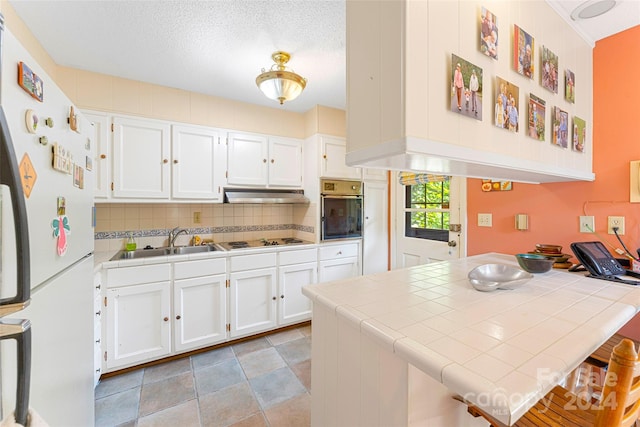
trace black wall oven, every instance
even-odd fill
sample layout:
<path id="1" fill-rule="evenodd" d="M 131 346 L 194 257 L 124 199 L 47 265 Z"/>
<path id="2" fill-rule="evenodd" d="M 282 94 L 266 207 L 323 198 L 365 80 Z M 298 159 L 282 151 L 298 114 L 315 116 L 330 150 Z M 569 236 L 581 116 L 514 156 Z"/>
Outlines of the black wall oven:
<path id="1" fill-rule="evenodd" d="M 363 204 L 362 185 L 361 181 L 328 180 L 321 180 L 321 240 L 325 241 L 335 239 L 362 238 L 362 233 Z"/>

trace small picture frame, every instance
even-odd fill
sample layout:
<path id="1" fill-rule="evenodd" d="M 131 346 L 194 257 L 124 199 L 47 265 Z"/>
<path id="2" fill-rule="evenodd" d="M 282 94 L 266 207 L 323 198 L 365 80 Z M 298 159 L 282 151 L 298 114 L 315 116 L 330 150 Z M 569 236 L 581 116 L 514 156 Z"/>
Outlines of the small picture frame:
<path id="1" fill-rule="evenodd" d="M 585 145 L 586 139 L 586 122 L 582 119 L 578 117 L 574 116 L 573 121 L 572 147 L 573 150 L 579 152 L 584 152 Z"/>
<path id="2" fill-rule="evenodd" d="M 542 46 L 541 84 L 544 88 L 549 90 L 554 93 L 558 93 L 558 75 L 559 71 L 558 64 L 558 56 L 546 47 Z"/>
<path id="3" fill-rule="evenodd" d="M 575 103 L 575 74 L 571 70 L 567 69 L 565 71 L 565 100 L 571 103 Z"/>
<path id="4" fill-rule="evenodd" d="M 482 68 L 452 53 L 450 90 L 451 88 L 450 107 L 450 111 L 481 121 L 483 114 L 482 104 L 483 88 L 483 72 Z"/>
<path id="5" fill-rule="evenodd" d="M 494 125 L 500 128 L 507 129 L 513 132 L 518 132 L 519 128 L 519 87 L 499 77 L 496 77 L 496 93 L 494 107 Z"/>
<path id="6" fill-rule="evenodd" d="M 43 100 L 43 81 L 23 62 L 18 62 L 18 82 L 21 87 L 34 98 L 40 102 L 44 101 Z"/>
<path id="7" fill-rule="evenodd" d="M 90 156 L 86 156 L 86 162 L 85 166 L 88 171 L 91 171 L 92 169 L 92 158 Z"/>
<path id="8" fill-rule="evenodd" d="M 493 59 L 498 59 L 498 21 L 496 15 L 491 12 L 484 7 L 481 8 L 480 25 L 480 51 L 487 56 Z"/>
<path id="9" fill-rule="evenodd" d="M 534 51 L 535 53 L 535 41 L 533 37 L 518 26 L 514 24 L 514 38 L 513 45 L 514 43 L 513 61 L 514 69 L 520 74 L 532 79 L 534 74 L 535 64 Z"/>
<path id="10" fill-rule="evenodd" d="M 533 94 L 530 94 L 529 101 L 528 122 L 529 136 L 540 141 L 545 141 L 545 131 L 546 123 L 545 116 L 546 112 L 545 101 Z"/>
<path id="11" fill-rule="evenodd" d="M 569 131 L 568 127 L 569 123 L 568 113 L 560 108 L 556 106 L 553 111 L 552 120 L 552 124 L 553 128 L 552 137 L 551 143 L 557 146 L 564 148 L 568 148 Z"/>

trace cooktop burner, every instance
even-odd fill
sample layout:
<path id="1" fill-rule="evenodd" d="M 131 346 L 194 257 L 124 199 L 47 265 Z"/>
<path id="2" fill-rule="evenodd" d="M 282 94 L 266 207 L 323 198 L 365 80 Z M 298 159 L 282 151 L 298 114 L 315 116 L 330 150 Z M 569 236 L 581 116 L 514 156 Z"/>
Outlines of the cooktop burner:
<path id="1" fill-rule="evenodd" d="M 226 243 L 227 245 L 233 249 L 240 248 L 247 248 L 249 247 L 249 243 L 245 241 L 233 241 L 235 242 L 230 242 Z"/>
<path id="2" fill-rule="evenodd" d="M 273 246 L 288 245 L 297 244 L 312 243 L 297 238 L 289 237 L 284 238 L 254 240 L 250 241 L 239 241 L 225 242 L 218 244 L 228 250 L 238 249 L 253 248 L 269 246 Z"/>
<path id="3" fill-rule="evenodd" d="M 292 238 L 284 238 L 280 239 L 282 240 L 284 244 L 302 243 L 303 243 L 303 240 L 290 237 Z"/>

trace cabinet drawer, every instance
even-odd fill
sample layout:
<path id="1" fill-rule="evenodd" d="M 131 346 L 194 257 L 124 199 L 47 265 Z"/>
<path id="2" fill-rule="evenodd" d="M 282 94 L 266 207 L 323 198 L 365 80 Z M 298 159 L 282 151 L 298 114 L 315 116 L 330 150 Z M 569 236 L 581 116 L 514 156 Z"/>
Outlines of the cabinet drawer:
<path id="1" fill-rule="evenodd" d="M 287 265 L 303 263 L 312 262 L 317 262 L 317 251 L 314 247 L 309 249 L 287 251 L 279 252 L 279 265 Z"/>
<path id="2" fill-rule="evenodd" d="M 180 262 L 174 264 L 174 279 L 181 279 L 212 275 L 220 274 L 226 272 L 226 258 L 218 258 L 214 259 L 208 259 L 192 261 Z"/>
<path id="3" fill-rule="evenodd" d="M 156 264 L 152 265 L 127 267 L 108 269 L 106 274 L 107 278 L 107 287 L 110 288 L 120 286 L 124 286 L 145 283 L 158 282 L 171 280 L 171 264 Z"/>
<path id="4" fill-rule="evenodd" d="M 321 246 L 319 250 L 319 256 L 320 260 L 324 260 L 340 258 L 351 257 L 358 257 L 358 243 L 352 243 L 350 244 L 346 244 L 326 246 Z"/>
<path id="5" fill-rule="evenodd" d="M 248 270 L 271 267 L 276 267 L 276 253 L 263 253 L 261 254 L 256 254 L 236 256 L 232 256 L 230 259 L 230 270 L 231 272 Z"/>

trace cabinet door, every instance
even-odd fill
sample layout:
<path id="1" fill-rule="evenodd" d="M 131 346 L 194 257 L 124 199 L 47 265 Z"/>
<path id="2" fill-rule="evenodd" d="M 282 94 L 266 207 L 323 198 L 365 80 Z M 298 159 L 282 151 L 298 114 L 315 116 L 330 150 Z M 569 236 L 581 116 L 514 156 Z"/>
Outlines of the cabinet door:
<path id="1" fill-rule="evenodd" d="M 107 360 L 106 364 L 108 369 L 140 363 L 170 354 L 171 329 L 170 314 L 170 281 L 107 289 Z"/>
<path id="2" fill-rule="evenodd" d="M 173 297 L 174 335 L 174 351 L 183 351 L 214 344 L 226 340 L 226 274 L 189 279 L 179 280 L 174 281 Z"/>
<path id="3" fill-rule="evenodd" d="M 172 197 L 184 199 L 206 199 L 212 201 L 222 201 L 222 193 L 221 188 L 222 184 L 221 175 L 224 165 L 223 153 L 219 133 L 212 129 L 197 127 L 174 125 L 172 129 Z"/>
<path id="4" fill-rule="evenodd" d="M 321 283 L 353 277 L 359 275 L 358 257 L 349 257 L 347 258 L 340 258 L 331 260 L 321 261 L 319 263 L 319 272 L 318 281 Z"/>
<path id="5" fill-rule="evenodd" d="M 363 274 L 372 274 L 378 272 L 387 271 L 388 261 L 388 199 L 387 184 L 384 182 L 365 182 L 364 187 L 364 196 L 363 200 L 364 206 L 363 253 L 362 259 L 363 261 Z"/>
<path id="6" fill-rule="evenodd" d="M 113 162 L 113 197 L 165 199 L 170 196 L 170 168 L 169 164 L 170 144 L 170 125 L 165 122 L 143 119 L 114 117 L 113 142 L 114 157 Z"/>
<path id="7" fill-rule="evenodd" d="M 230 273 L 230 337 L 236 337 L 271 329 L 276 326 L 276 267 L 255 270 Z"/>
<path id="8" fill-rule="evenodd" d="M 283 266 L 279 267 L 278 284 L 279 293 L 278 324 L 283 325 L 311 319 L 312 301 L 302 294 L 302 287 L 309 284 L 313 284 L 317 282 L 317 263 L 307 263 Z"/>
<path id="9" fill-rule="evenodd" d="M 228 137 L 228 142 L 227 155 L 228 159 L 227 170 L 227 180 L 229 184 L 236 185 L 243 185 L 266 186 L 268 181 L 268 143 L 267 138 L 259 135 L 254 135 L 234 133 L 230 133 Z"/>
<path id="10" fill-rule="evenodd" d="M 269 137 L 269 186 L 302 187 L 303 148 L 302 141 L 293 139 Z"/>
<path id="11" fill-rule="evenodd" d="M 111 160 L 109 133 L 109 117 L 105 115 L 85 113 L 85 117 L 93 124 L 93 137 L 91 141 L 95 148 L 95 154 L 92 165 L 95 177 L 94 182 L 94 198 L 107 198 L 109 195 Z"/>
<path id="12" fill-rule="evenodd" d="M 340 138 L 324 137 L 321 137 L 321 149 L 322 153 L 321 166 L 321 177 L 346 178 L 361 179 L 361 169 L 347 166 L 345 161 L 346 151 L 346 141 Z"/>

